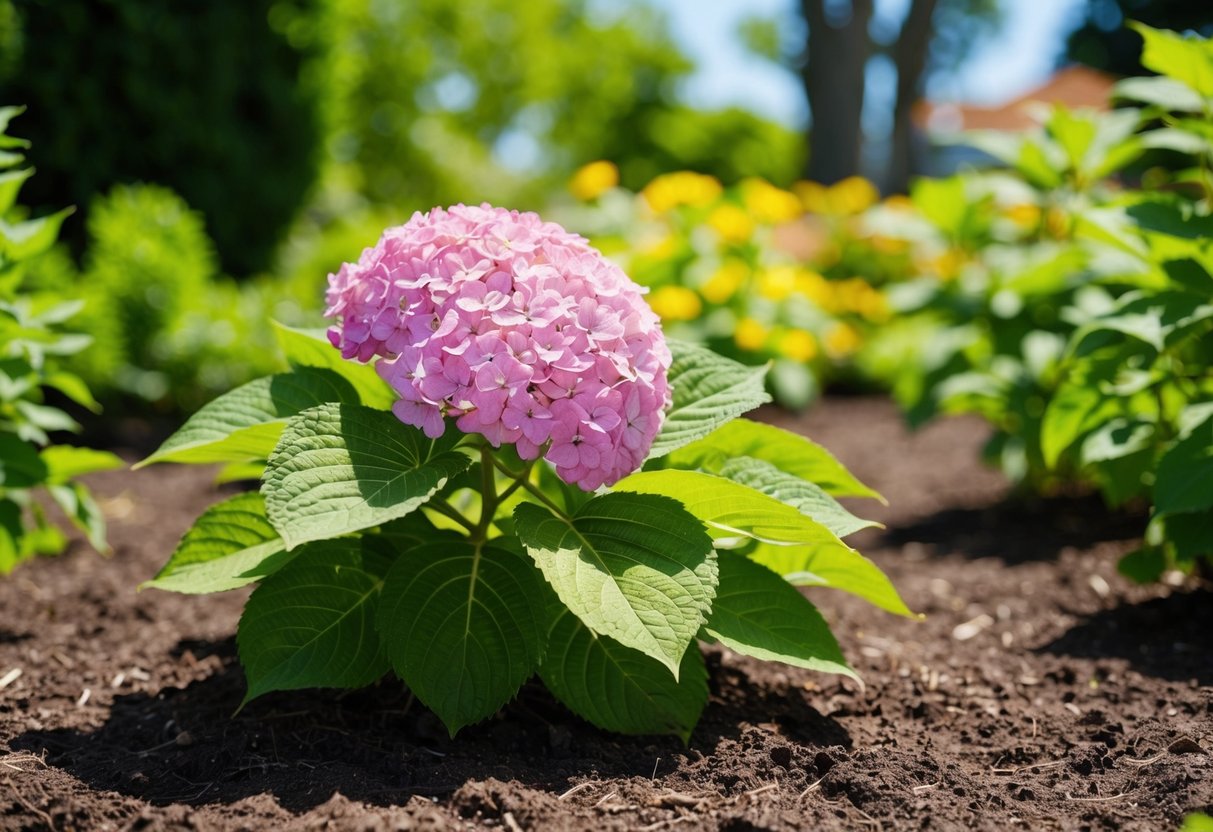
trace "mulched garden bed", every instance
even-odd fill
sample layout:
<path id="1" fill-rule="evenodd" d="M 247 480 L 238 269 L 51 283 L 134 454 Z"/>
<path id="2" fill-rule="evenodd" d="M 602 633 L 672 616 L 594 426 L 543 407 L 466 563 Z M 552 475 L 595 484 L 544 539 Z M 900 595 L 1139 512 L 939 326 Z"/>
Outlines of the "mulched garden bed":
<path id="1" fill-rule="evenodd" d="M 82 548 L 23 567 L 0 585 L 0 829 L 452 829 L 461 828 L 627 830 L 699 829 L 1170 830 L 1188 811 L 1213 808 L 1213 593 L 1208 586 L 1133 587 L 1115 573 L 1116 558 L 1133 547 L 1145 518 L 1105 512 L 1096 499 L 1080 497 L 1027 502 L 1010 499 L 1004 479 L 976 462 L 987 431 L 978 421 L 953 418 L 908 435 L 889 402 L 875 398 L 828 399 L 801 420 L 773 411 L 766 417 L 812 435 L 888 497 L 891 506 L 857 505 L 888 526 L 851 539 L 887 571 L 925 622 L 900 620 L 832 591 L 811 591 L 868 686 L 708 649 L 711 700 L 688 748 L 674 739 L 620 738 L 589 728 L 532 685 L 497 717 L 449 739 L 439 722 L 394 682 L 354 693 L 318 691 L 268 695 L 233 716 L 244 692 L 232 637 L 244 594 L 193 598 L 133 588 L 156 571 L 194 516 L 228 492 L 210 486 L 207 471 L 169 466 L 93 478 L 112 525 L 113 558 L 107 561 Z"/>

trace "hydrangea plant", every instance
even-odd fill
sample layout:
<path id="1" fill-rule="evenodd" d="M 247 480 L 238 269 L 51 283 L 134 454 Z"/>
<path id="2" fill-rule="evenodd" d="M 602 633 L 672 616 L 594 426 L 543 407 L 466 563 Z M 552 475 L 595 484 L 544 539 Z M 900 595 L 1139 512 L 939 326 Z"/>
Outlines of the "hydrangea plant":
<path id="1" fill-rule="evenodd" d="M 366 686 L 393 671 L 454 732 L 494 714 L 536 673 L 553 695 L 594 725 L 619 732 L 688 736 L 707 700 L 706 669 L 696 641 L 718 641 L 741 653 L 854 677 L 822 616 L 794 583 L 846 589 L 893 613 L 910 614 L 884 574 L 840 539 L 868 525 L 837 502 L 837 496 L 878 497 L 821 447 L 801 436 L 736 417 L 767 400 L 762 369 L 742 366 L 700 347 L 667 342 L 639 287 L 581 238 L 535 216 L 493 208 L 460 206 L 416 215 L 329 278 L 328 313 L 337 323 L 324 335 L 278 327 L 291 370 L 238 388 L 205 406 L 147 460 L 227 464 L 226 477 L 260 471 L 262 488 L 221 501 L 202 515 L 150 586 L 193 594 L 256 584 L 238 627 L 237 643 L 248 680 L 247 701 L 275 689 Z"/>

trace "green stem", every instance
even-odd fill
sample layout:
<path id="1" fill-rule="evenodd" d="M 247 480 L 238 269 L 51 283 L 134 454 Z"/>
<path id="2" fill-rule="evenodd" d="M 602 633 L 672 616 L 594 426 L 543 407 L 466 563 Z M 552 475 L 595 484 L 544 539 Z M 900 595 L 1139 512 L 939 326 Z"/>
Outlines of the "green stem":
<path id="1" fill-rule="evenodd" d="M 476 526 L 459 511 L 444 501 L 432 501 L 425 506 L 453 520 L 461 525 L 470 532 L 475 531 Z"/>
<path id="2" fill-rule="evenodd" d="M 519 480 L 521 485 L 541 502 L 560 517 L 571 523 L 571 519 L 562 508 L 553 501 L 537 486 L 529 482 L 529 480 Z"/>

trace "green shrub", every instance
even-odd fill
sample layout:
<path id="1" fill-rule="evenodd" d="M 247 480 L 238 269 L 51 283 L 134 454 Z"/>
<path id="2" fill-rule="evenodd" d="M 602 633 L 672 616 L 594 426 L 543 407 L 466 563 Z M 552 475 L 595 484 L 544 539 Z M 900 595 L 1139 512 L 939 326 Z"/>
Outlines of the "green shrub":
<path id="1" fill-rule="evenodd" d="M 36 219 L 26 219 L 24 210 L 15 205 L 21 186 L 33 171 L 19 168 L 25 143 L 5 135 L 9 120 L 21 110 L 6 107 L 0 111 L 0 239 L 0 573 L 7 573 L 19 562 L 34 555 L 58 553 L 67 540 L 48 520 L 36 493 L 44 490 L 99 551 L 106 548 L 104 519 L 89 490 L 75 479 L 82 474 L 122 466 L 121 460 L 108 453 L 51 443 L 52 434 L 80 429 L 74 419 L 58 407 L 48 403 L 48 393 L 86 407 L 97 407 L 85 383 L 69 371 L 70 359 L 89 347 L 90 338 L 70 331 L 66 325 L 83 305 L 58 293 L 32 291 L 25 281 L 27 264 L 54 245 L 60 225 L 71 209 Z"/>
<path id="2" fill-rule="evenodd" d="M 272 29 L 268 20 L 281 7 L 306 10 L 316 5 L 310 0 L 243 0 L 239 2 L 162 3 L 157 0 L 14 0 L 20 25 L 19 52 L 0 88 L 0 96 L 34 105 L 24 130 L 34 143 L 31 159 L 41 174 L 28 194 L 35 204 L 90 204 L 95 196 L 122 182 L 153 181 L 172 188 L 203 213 L 226 269 L 239 276 L 267 266 L 274 248 L 301 207 L 318 169 L 321 135 L 318 97 L 314 86 L 300 82 L 301 69 L 313 53 L 307 44 Z M 74 230 L 75 250 L 83 248 L 82 229 Z"/>

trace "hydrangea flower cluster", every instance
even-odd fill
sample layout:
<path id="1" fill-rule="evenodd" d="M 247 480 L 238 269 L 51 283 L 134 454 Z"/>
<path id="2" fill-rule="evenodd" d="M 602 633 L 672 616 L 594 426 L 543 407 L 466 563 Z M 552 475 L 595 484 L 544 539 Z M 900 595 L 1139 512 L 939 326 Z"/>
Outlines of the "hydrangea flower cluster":
<path id="1" fill-rule="evenodd" d="M 435 439 L 445 431 L 445 417 L 453 417 L 459 430 L 482 435 L 495 447 L 513 443 L 522 459 L 547 458 L 563 480 L 588 491 L 612 483 L 641 466 L 661 425 L 671 398 L 666 374 L 672 360 L 658 320 L 642 298 L 642 289 L 582 238 L 533 214 L 485 206 L 456 206 L 415 215 L 404 225 L 386 230 L 376 246 L 329 277 L 326 316 L 341 319 L 328 336 L 344 357 L 367 361 L 378 355 L 377 371 L 399 394 L 394 415 Z"/>

